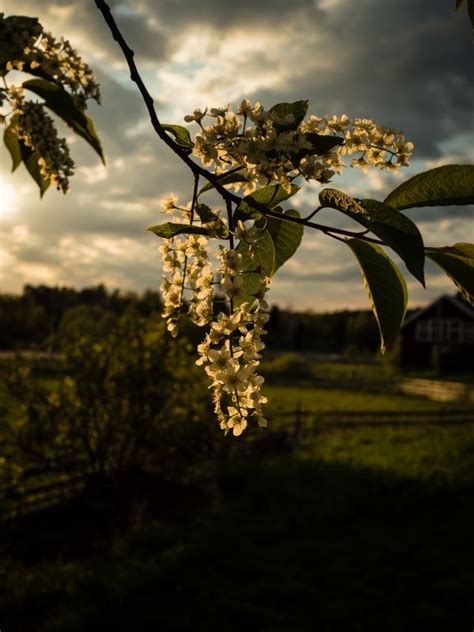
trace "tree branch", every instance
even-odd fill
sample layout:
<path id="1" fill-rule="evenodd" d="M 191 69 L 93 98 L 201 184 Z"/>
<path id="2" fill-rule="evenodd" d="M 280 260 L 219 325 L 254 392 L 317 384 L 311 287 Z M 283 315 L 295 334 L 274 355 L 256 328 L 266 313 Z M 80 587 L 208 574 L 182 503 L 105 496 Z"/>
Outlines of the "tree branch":
<path id="1" fill-rule="evenodd" d="M 129 67 L 131 80 L 136 83 L 148 111 L 151 123 L 155 131 L 160 138 L 192 171 L 195 177 L 201 176 L 209 182 L 224 199 L 227 206 L 233 203 L 238 207 L 243 199 L 225 188 L 220 181 L 224 174 L 213 174 L 193 161 L 184 148 L 180 147 L 167 133 L 163 127 L 156 112 L 153 99 L 147 89 L 139 73 L 134 60 L 134 51 L 129 47 L 120 31 L 108 5 L 105 0 L 95 0 L 96 4 L 111 32 L 121 49 Z M 332 237 L 331 233 L 363 239 L 375 243 L 384 244 L 380 241 L 367 237 L 363 234 L 318 224 L 304 219 L 281 214 L 252 199 L 247 196 L 246 203 L 268 217 L 300 224 L 320 231 Z"/>

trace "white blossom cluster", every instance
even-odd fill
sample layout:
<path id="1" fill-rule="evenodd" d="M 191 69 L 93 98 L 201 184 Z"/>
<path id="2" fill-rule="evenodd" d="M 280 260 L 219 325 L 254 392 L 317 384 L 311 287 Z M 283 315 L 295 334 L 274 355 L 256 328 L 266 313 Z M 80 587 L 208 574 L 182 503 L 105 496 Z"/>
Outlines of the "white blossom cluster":
<path id="1" fill-rule="evenodd" d="M 215 256 L 219 264 L 214 271 L 208 252 L 208 236 L 189 234 L 169 238 L 159 249 L 162 256 L 164 276 L 160 287 L 164 303 L 163 317 L 167 319 L 167 328 L 173 336 L 177 336 L 179 317 L 184 308 L 193 322 L 199 326 L 211 325 L 202 343 L 198 346 L 199 358 L 196 364 L 203 365 L 209 377 L 215 410 L 220 426 L 227 433 L 230 429 L 235 436 L 240 435 L 247 426 L 249 418 L 254 418 L 261 427 L 267 424 L 262 412 L 262 406 L 268 400 L 261 394 L 262 377 L 257 374 L 261 350 L 265 347 L 261 339 L 268 316 L 265 312 L 268 308 L 265 298 L 270 280 L 264 273 L 252 273 L 258 278 L 252 293 L 256 300 L 241 302 L 245 298 L 244 277 L 244 262 L 241 254 L 234 249 L 221 246 Z M 191 204 L 181 207 L 177 205 L 178 199 L 173 195 L 161 202 L 164 213 L 171 215 L 171 221 L 183 224 L 194 224 L 197 220 Z M 247 228 L 243 222 L 239 222 L 234 235 L 249 245 L 249 257 L 255 256 L 259 238 L 263 231 L 255 227 Z M 217 285 L 226 304 L 228 313 L 222 312 L 213 321 L 214 313 L 213 307 L 214 289 Z M 218 217 L 218 211 L 212 211 L 218 219 L 208 222 L 200 221 L 200 225 L 211 231 L 219 222 L 225 226 L 225 221 Z"/>
<path id="2" fill-rule="evenodd" d="M 165 241 L 159 248 L 162 258 L 164 275 L 160 288 L 164 302 L 163 317 L 167 319 L 167 328 L 174 337 L 178 335 L 178 326 L 179 316 L 183 307 L 187 304 L 187 312 L 192 321 L 199 326 L 204 326 L 211 320 L 213 313 L 213 304 L 212 300 L 214 276 L 207 249 L 208 243 L 208 236 L 190 234 L 176 236 Z M 165 213 L 173 214 L 176 209 L 180 215 L 171 219 L 183 224 L 191 224 L 193 219 L 190 204 L 185 207 L 176 207 L 177 199 L 174 195 L 162 201 L 162 207 Z"/>
<path id="3" fill-rule="evenodd" d="M 402 132 L 398 130 L 379 125 L 371 119 L 356 118 L 352 121 L 346 114 L 339 117 L 334 115 L 330 117 L 310 116 L 308 120 L 301 123 L 301 131 L 308 133 L 316 133 L 322 135 L 340 135 L 345 139 L 343 144 L 323 157 L 331 162 L 331 169 L 340 174 L 345 165 L 341 155 L 361 152 L 361 156 L 352 160 L 350 166 L 360 168 L 365 174 L 370 166 L 374 166 L 384 170 L 396 171 L 401 167 L 408 166 L 410 157 L 414 146 L 412 142 L 407 142 Z"/>
<path id="4" fill-rule="evenodd" d="M 407 165 L 413 146 L 399 131 L 381 126 L 369 119 L 350 119 L 347 115 L 327 117 L 312 116 L 298 124 L 295 129 L 289 129 L 294 115 L 290 114 L 282 117 L 274 110 L 265 110 L 260 101 L 253 104 L 245 98 L 236 113 L 229 107 L 194 110 L 192 114 L 185 116 L 185 121 L 198 123 L 200 129 L 194 139 L 193 154 L 200 159 L 205 166 L 213 166 L 217 173 L 241 167 L 239 172 L 247 181 L 232 184 L 236 189 L 243 187 L 246 194 L 250 193 L 258 186 L 279 183 L 289 192 L 293 178 L 303 175 L 304 179 L 328 183 L 335 172 L 340 173 L 345 164 L 342 155 L 359 152 L 360 156 L 351 161 L 350 166 L 360 168 L 365 171 L 369 166 L 392 170 Z M 344 142 L 319 156 L 315 154 L 311 134 L 339 136 Z M 208 125 L 202 124 L 207 116 L 215 121 Z"/>
<path id="5" fill-rule="evenodd" d="M 210 387 L 219 424 L 226 434 L 231 430 L 234 436 L 239 436 L 245 429 L 250 418 L 255 419 L 260 427 L 267 427 L 267 421 L 263 415 L 262 407 L 268 400 L 260 391 L 264 380 L 257 372 L 264 344 L 260 338 L 266 332 L 264 326 L 270 316 L 264 311 L 268 306 L 264 299 L 270 280 L 263 272 L 256 294 L 260 297 L 252 304 L 247 301 L 235 307 L 233 302 L 242 296 L 242 277 L 244 273 L 241 255 L 234 250 L 221 246 L 218 257 L 221 263 L 219 270 L 222 278 L 221 288 L 231 307 L 230 314 L 219 313 L 217 319 L 213 321 L 204 341 L 198 346 L 199 358 L 196 364 L 203 365 L 211 381 Z"/>
<path id="6" fill-rule="evenodd" d="M 4 87 L 0 88 L 0 108 L 7 104 L 10 111 L 0 113 L 0 123 L 6 124 L 10 120 L 9 132 L 15 134 L 22 144 L 34 154 L 42 178 L 66 193 L 69 189 L 69 179 L 73 173 L 74 165 L 65 139 L 59 137 L 53 119 L 48 115 L 44 104 L 25 99 L 24 88 L 13 85 L 8 86 L 6 75 L 10 70 L 24 71 L 51 80 L 68 91 L 78 108 L 83 111 L 86 109 L 87 100 L 91 98 L 100 103 L 100 90 L 91 69 L 83 61 L 67 40 L 62 38 L 58 41 L 49 33 L 45 31 L 37 19 L 23 16 L 11 16 L 6 18 L 0 12 L 0 37 L 3 61 L 0 70 L 4 77 Z"/>
<path id="7" fill-rule="evenodd" d="M 86 109 L 87 99 L 93 99 L 100 103 L 100 89 L 91 69 L 81 58 L 69 41 L 63 38 L 56 40 L 51 33 L 44 31 L 42 26 L 36 19 L 20 16 L 11 16 L 6 18 L 0 13 L 0 33 L 2 42 L 8 43 L 15 57 L 6 63 L 6 71 L 13 70 L 18 70 L 49 77 L 53 81 L 69 89 L 76 104 L 80 109 Z"/>
<path id="8" fill-rule="evenodd" d="M 24 99 L 22 88 L 9 87 L 10 101 L 15 104 L 12 112 L 13 130 L 21 142 L 37 155 L 41 176 L 66 194 L 69 188 L 69 178 L 73 173 L 74 163 L 70 156 L 69 149 L 65 139 L 59 137 L 53 120 L 47 113 L 43 104 L 30 101 Z"/>

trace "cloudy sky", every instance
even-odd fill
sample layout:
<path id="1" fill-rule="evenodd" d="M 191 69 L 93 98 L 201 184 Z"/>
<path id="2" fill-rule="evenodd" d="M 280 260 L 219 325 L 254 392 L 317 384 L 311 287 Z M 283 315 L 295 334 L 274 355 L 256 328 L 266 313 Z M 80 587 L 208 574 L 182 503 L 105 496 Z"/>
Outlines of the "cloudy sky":
<path id="1" fill-rule="evenodd" d="M 398 181 L 427 168 L 441 164 L 472 162 L 474 150 L 474 64 L 469 22 L 464 11 L 454 12 L 454 0 L 242 0 L 233 3 L 214 0 L 113 0 L 110 4 L 155 101 L 161 121 L 181 123 L 184 115 L 199 106 L 237 105 L 244 96 L 270 104 L 309 98 L 311 113 L 372 117 L 379 123 L 401 129 L 416 145 L 412 165 L 397 177 L 375 171 L 367 176 L 349 169 L 331 185 L 358 196 L 382 198 Z M 102 87 L 102 107 L 90 107 L 106 152 L 107 167 L 101 166 L 92 150 L 80 139 L 70 139 L 77 170 L 68 196 L 50 189 L 42 200 L 23 168 L 12 174 L 6 149 L 0 153 L 0 291 L 18 292 L 25 283 L 85 286 L 101 283 L 125 289 L 157 288 L 161 274 L 156 237 L 143 229 L 160 221 L 159 200 L 171 191 L 188 200 L 192 184 L 187 172 L 152 132 L 143 103 L 129 78 L 122 54 L 110 35 L 93 0 L 1 0 L 0 10 L 7 14 L 37 15 L 47 30 L 67 37 L 94 69 Z M 325 310 L 368 306 L 357 266 L 345 245 L 308 230 L 298 253 L 275 277 L 271 302 L 297 309 Z M 440 246 L 474 239 L 472 207 L 412 210 L 428 245 Z M 420 305 L 453 288 L 448 280 L 432 266 L 427 265 L 427 290 L 409 280 L 411 306 Z M 315 208 L 318 186 L 310 186 L 295 200 L 301 210 Z M 319 222 L 350 226 L 336 211 L 322 211 Z"/>

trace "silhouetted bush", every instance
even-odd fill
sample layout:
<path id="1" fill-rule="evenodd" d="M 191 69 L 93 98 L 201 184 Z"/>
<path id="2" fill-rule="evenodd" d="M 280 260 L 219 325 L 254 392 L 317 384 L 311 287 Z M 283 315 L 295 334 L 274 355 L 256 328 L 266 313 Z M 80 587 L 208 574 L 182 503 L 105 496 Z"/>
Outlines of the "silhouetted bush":
<path id="1" fill-rule="evenodd" d="M 75 308 L 75 317 L 70 319 L 60 340 L 65 369 L 60 378 L 48 381 L 32 378 L 28 366 L 19 366 L 8 374 L 5 381 L 9 391 L 19 403 L 15 414 L 9 415 L 9 425 L 4 434 L 19 465 L 28 464 L 59 465 L 80 459 L 86 472 L 109 478 L 124 470 L 150 470 L 180 480 L 193 476 L 212 454 L 214 440 L 218 433 L 208 411 L 208 400 L 202 372 L 194 365 L 188 342 L 174 340 L 167 334 L 160 316 L 144 318 L 133 309 L 116 318 L 95 313 L 99 308 L 88 314 L 81 308 Z"/>

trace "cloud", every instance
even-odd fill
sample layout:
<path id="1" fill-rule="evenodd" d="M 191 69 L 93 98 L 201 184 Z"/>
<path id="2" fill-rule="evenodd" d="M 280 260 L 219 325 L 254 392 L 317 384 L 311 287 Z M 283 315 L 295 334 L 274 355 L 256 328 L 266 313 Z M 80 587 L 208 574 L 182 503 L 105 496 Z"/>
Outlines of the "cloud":
<path id="1" fill-rule="evenodd" d="M 359 0 L 355 12 L 353 0 L 246 0 L 236 3 L 208 0 L 113 0 L 110 4 L 120 26 L 136 55 L 137 62 L 163 121 L 182 123 L 182 116 L 197 106 L 237 103 L 245 96 L 263 101 L 267 106 L 279 101 L 309 98 L 312 113 L 368 116 L 387 125 L 403 129 L 415 143 L 415 159 L 402 178 L 438 164 L 472 161 L 474 76 L 471 64 L 465 63 L 472 53 L 467 17 L 442 0 Z M 38 16 L 55 35 L 65 34 L 95 70 L 102 86 L 102 107 L 92 105 L 90 110 L 102 139 L 108 166 L 104 168 L 82 138 L 70 147 L 78 167 L 68 197 L 49 190 L 42 202 L 23 168 L 11 176 L 6 152 L 0 155 L 1 183 L 17 190 L 2 214 L 0 236 L 0 281 L 3 289 L 19 289 L 24 282 L 41 282 L 84 285 L 101 282 L 132 289 L 159 285 L 160 267 L 156 251 L 158 240 L 144 229 L 159 220 L 159 199 L 172 191 L 189 200 L 192 182 L 187 170 L 161 142 L 150 126 L 147 111 L 124 63 L 123 56 L 91 0 L 3 0 L 2 12 Z M 297 256 L 278 273 L 270 300 L 282 304 L 319 309 L 369 305 L 353 255 L 344 245 L 309 231 Z M 416 209 L 409 213 L 422 227 L 429 245 L 442 245 L 468 239 L 470 207 Z M 401 181 L 392 175 L 373 172 L 367 177 L 349 168 L 342 178 L 334 179 L 333 186 L 358 196 L 382 198 Z M 413 300 L 419 303 L 434 298 L 433 293 L 452 289 L 449 281 L 429 264 L 429 292 L 409 281 Z M 316 207 L 318 187 L 309 187 L 296 205 L 303 211 Z M 355 226 L 341 214 L 334 211 L 322 213 L 319 221 L 338 226 Z"/>
<path id="2" fill-rule="evenodd" d="M 50 30 L 56 37 L 63 35 L 71 40 L 72 45 L 85 55 L 93 57 L 104 65 L 112 64 L 117 68 L 126 66 L 117 44 L 111 36 L 110 32 L 94 2 L 87 0 L 47 0 L 39 2 L 35 0 L 4 0 L 2 8 L 5 14 L 32 15 L 38 17 L 46 30 Z M 153 15 L 133 10 L 133 2 L 125 3 L 115 0 L 111 0 L 109 4 L 125 37 L 131 41 L 138 61 L 155 63 L 167 57 L 168 51 L 169 39 L 158 27 Z"/>

